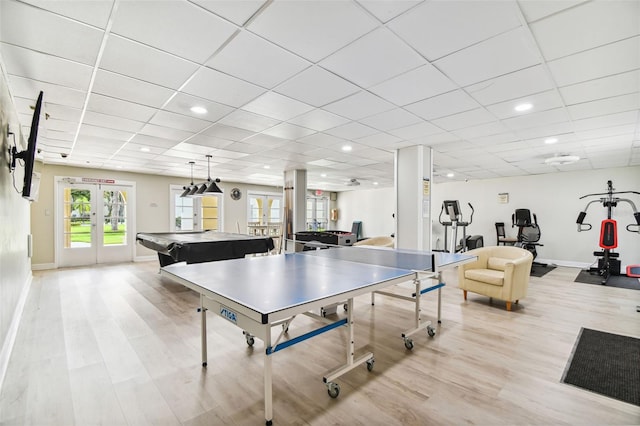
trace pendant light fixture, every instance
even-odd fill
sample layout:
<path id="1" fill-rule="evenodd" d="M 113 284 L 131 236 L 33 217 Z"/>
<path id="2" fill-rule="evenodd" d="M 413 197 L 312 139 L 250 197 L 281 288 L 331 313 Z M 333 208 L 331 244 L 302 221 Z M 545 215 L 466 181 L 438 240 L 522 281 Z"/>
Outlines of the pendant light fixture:
<path id="1" fill-rule="evenodd" d="M 207 159 L 208 177 L 206 182 L 199 187 L 197 191 L 193 196 L 197 197 L 201 197 L 213 194 L 222 193 L 222 191 L 217 184 L 221 180 L 217 178 L 214 180 L 212 180 L 210 174 L 210 161 L 211 155 L 206 155 Z"/>
<path id="2" fill-rule="evenodd" d="M 183 187 L 184 191 L 180 196 L 181 197 L 185 197 L 189 196 L 194 186 L 193 177 L 193 167 L 195 163 L 194 161 L 190 161 L 189 163 L 191 167 L 191 182 L 189 186 L 187 186 Z M 197 185 L 195 188 L 196 188 L 197 191 Z"/>

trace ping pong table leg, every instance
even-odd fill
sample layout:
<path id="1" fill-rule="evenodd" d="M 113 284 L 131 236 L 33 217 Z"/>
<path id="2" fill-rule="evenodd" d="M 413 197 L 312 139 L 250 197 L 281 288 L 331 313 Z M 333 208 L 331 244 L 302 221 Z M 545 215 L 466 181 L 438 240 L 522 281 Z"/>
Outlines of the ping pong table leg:
<path id="1" fill-rule="evenodd" d="M 265 414 L 265 424 L 268 426 L 272 425 L 273 414 L 272 393 L 272 363 L 271 354 L 265 349 L 264 354 L 264 392 Z M 271 331 L 270 326 L 267 325 L 267 330 L 264 341 L 265 348 L 269 348 L 271 347 Z"/>
<path id="2" fill-rule="evenodd" d="M 441 293 L 442 287 L 438 287 L 438 295 L 437 316 L 437 323 L 441 325 Z M 440 270 L 437 274 L 437 280 L 439 284 L 443 283 L 442 277 L 442 273 Z"/>
<path id="3" fill-rule="evenodd" d="M 204 306 L 204 298 L 205 296 L 201 294 L 200 297 L 201 324 L 201 340 L 202 362 L 202 366 L 205 367 L 207 366 L 207 340 L 206 321 L 207 323 L 206 316 L 206 310 L 207 310 Z"/>

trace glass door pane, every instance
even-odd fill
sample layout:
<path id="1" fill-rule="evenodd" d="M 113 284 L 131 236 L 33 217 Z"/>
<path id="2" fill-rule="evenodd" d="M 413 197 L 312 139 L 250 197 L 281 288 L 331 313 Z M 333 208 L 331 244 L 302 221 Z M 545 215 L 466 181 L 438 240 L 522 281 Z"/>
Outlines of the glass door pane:
<path id="1" fill-rule="evenodd" d="M 193 198 L 183 197 L 179 195 L 175 195 L 175 231 L 194 231 L 194 222 L 193 218 L 194 214 Z"/>
<path id="2" fill-rule="evenodd" d="M 127 228 L 126 213 L 127 209 L 126 196 L 126 191 L 120 190 L 103 190 L 103 246 L 122 245 L 127 245 Z"/>
<path id="3" fill-rule="evenodd" d="M 91 247 L 92 243 L 92 222 L 91 199 L 91 191 L 88 189 L 80 189 L 67 187 L 63 189 L 63 248 L 70 248 Z"/>

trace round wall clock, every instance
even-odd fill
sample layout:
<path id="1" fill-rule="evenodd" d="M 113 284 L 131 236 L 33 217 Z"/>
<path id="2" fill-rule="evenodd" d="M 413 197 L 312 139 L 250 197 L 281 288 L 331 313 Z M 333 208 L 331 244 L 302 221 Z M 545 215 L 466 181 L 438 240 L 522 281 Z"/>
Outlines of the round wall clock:
<path id="1" fill-rule="evenodd" d="M 239 188 L 233 188 L 230 193 L 231 198 L 234 200 L 238 200 L 241 198 L 242 194 Z"/>

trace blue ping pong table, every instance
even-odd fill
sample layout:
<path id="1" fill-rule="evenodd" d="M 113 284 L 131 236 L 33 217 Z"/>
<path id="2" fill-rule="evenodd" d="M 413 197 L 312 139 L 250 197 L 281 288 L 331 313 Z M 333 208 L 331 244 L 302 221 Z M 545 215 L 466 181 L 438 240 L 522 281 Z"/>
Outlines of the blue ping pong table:
<path id="1" fill-rule="evenodd" d="M 371 372 L 375 357 L 370 351 L 355 357 L 353 298 L 364 294 L 376 292 L 409 300 L 415 303 L 415 326 L 402 334 L 407 347 L 408 336 L 428 326 L 431 322 L 423 322 L 420 317 L 420 296 L 429 291 L 438 290 L 438 321 L 440 317 L 440 291 L 443 286 L 441 271 L 476 259 L 473 255 L 436 253 L 375 248 L 346 247 L 195 264 L 175 264 L 163 267 L 161 274 L 200 293 L 202 365 L 207 366 L 206 311 L 211 311 L 239 327 L 246 333 L 248 344 L 252 345 L 254 336 L 264 341 L 264 399 L 266 424 L 271 426 L 273 417 L 272 392 L 272 354 L 340 326 L 347 326 L 346 363 L 325 374 L 323 380 L 331 397 L 337 397 L 341 389 L 333 380 L 364 363 Z M 346 317 L 326 324 L 306 333 L 293 337 L 288 334 L 290 323 L 298 316 L 329 305 L 343 303 L 346 309 Z M 416 289 L 412 297 L 383 292 L 385 288 L 413 280 Z M 437 280 L 437 285 L 422 288 L 422 281 Z M 275 340 L 271 339 L 274 326 L 279 333 Z"/>

